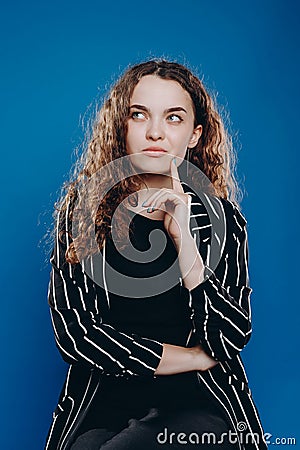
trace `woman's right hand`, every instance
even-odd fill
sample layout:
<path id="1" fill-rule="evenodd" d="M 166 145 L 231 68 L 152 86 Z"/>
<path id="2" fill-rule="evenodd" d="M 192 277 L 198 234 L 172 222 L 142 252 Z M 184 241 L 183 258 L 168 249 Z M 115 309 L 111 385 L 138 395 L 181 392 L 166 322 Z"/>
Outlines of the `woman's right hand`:
<path id="1" fill-rule="evenodd" d="M 199 344 L 191 348 L 192 352 L 193 351 L 195 359 L 195 364 L 196 370 L 203 371 L 205 371 L 212 368 L 218 364 L 218 361 L 217 361 L 205 353 L 205 352 L 202 347 L 201 344 Z"/>
<path id="2" fill-rule="evenodd" d="M 217 361 L 207 355 L 200 344 L 193 347 L 185 347 L 164 343 L 163 346 L 163 353 L 159 364 L 155 372 L 155 375 L 168 375 L 191 371 L 204 371 L 213 367 L 219 362 Z"/>

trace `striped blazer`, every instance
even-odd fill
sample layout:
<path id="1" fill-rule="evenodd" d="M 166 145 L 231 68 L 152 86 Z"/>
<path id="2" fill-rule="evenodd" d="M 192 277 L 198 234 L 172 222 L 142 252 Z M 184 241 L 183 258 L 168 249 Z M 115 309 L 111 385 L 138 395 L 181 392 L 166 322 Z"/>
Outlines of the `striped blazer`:
<path id="1" fill-rule="evenodd" d="M 192 195 L 190 228 L 205 264 L 205 277 L 203 282 L 191 290 L 186 289 L 179 277 L 181 295 L 189 302 L 193 327 L 186 345 L 191 346 L 200 343 L 207 354 L 220 362 L 211 369 L 197 372 L 198 382 L 204 386 L 210 399 L 219 407 L 231 425 L 232 437 L 239 445 L 240 450 L 262 450 L 267 448 L 259 414 L 253 399 L 240 353 L 248 342 L 252 333 L 250 299 L 252 289 L 249 285 L 247 221 L 233 202 L 204 194 L 199 196 L 182 181 L 183 190 Z M 71 242 L 71 222 L 68 214 L 74 206 L 74 201 L 70 201 L 65 212 L 60 212 L 56 224 L 56 238 L 50 261 L 52 265 L 48 293 L 48 301 L 56 345 L 63 359 L 69 366 L 48 433 L 44 450 L 68 450 L 74 441 L 79 426 L 83 420 L 97 391 L 102 388 L 101 382 L 104 376 L 130 377 L 135 376 L 153 377 L 162 356 L 163 343 L 139 335 L 120 332 L 109 324 L 109 287 L 105 281 L 105 262 L 106 244 L 101 251 L 103 258 L 103 285 L 95 283 L 87 273 L 91 273 L 80 263 L 73 265 L 66 262 L 65 250 Z M 213 237 L 218 244 L 220 251 L 219 261 L 215 268 L 211 264 Z M 225 223 L 223 236 L 214 231 L 213 223 Z M 63 239 L 58 238 L 61 230 L 65 231 Z"/>

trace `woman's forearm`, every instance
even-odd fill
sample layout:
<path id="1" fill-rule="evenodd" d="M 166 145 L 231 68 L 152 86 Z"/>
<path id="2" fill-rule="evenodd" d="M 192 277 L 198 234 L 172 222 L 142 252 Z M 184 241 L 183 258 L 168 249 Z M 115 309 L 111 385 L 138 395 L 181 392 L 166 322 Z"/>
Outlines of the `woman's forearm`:
<path id="1" fill-rule="evenodd" d="M 185 372 L 197 370 L 206 370 L 216 365 L 218 362 L 207 355 L 202 348 L 201 345 L 196 345 L 198 346 L 188 348 L 169 344 L 163 344 L 163 352 L 161 360 L 154 374 L 155 375 L 170 375 Z"/>
<path id="2" fill-rule="evenodd" d="M 174 242 L 178 255 L 179 266 L 181 271 L 183 283 L 187 289 L 191 290 L 197 286 L 203 281 L 204 277 L 204 266 L 202 258 L 197 247 L 197 245 L 190 233 L 185 233 L 179 241 L 174 240 Z"/>

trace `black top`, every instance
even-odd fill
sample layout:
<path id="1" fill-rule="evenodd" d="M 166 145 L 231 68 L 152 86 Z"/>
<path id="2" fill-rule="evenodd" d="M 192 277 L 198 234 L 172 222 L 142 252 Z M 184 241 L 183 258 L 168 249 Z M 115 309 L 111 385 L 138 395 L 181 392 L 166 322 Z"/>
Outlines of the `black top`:
<path id="1" fill-rule="evenodd" d="M 137 250 L 144 251 L 150 248 L 149 235 L 152 230 L 159 229 L 166 235 L 166 245 L 161 255 L 152 261 L 143 263 L 130 261 L 118 252 L 112 240 L 108 241 L 106 261 L 118 272 L 136 278 L 145 278 L 164 273 L 175 262 L 173 275 L 177 271 L 177 284 L 166 291 L 155 295 L 138 298 L 123 297 L 110 292 L 110 324 L 120 331 L 127 333 L 134 333 L 162 342 L 181 346 L 185 346 L 192 326 L 190 317 L 191 313 L 187 299 L 180 295 L 180 273 L 177 250 L 164 227 L 163 220 L 155 220 L 139 214 L 133 216 L 134 234 L 131 243 Z M 117 377 L 103 376 L 101 393 L 95 397 L 86 417 L 84 424 L 85 428 L 102 427 L 114 429 L 119 426 L 125 426 L 129 418 L 143 416 L 150 407 L 174 408 L 178 407 L 207 405 L 207 400 L 198 382 L 196 371 L 152 378 L 132 376 L 128 379 Z M 152 245 L 162 241 L 159 233 L 154 233 L 151 237 Z"/>

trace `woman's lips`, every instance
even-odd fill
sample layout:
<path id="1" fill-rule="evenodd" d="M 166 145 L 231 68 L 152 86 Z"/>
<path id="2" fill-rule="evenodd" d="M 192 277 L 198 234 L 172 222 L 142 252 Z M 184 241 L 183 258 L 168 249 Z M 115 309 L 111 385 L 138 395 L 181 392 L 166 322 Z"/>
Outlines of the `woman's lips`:
<path id="1" fill-rule="evenodd" d="M 147 154 L 149 156 L 156 157 L 160 157 L 168 153 L 167 152 L 167 151 L 163 149 L 158 149 L 151 148 L 143 150 L 143 153 Z"/>

